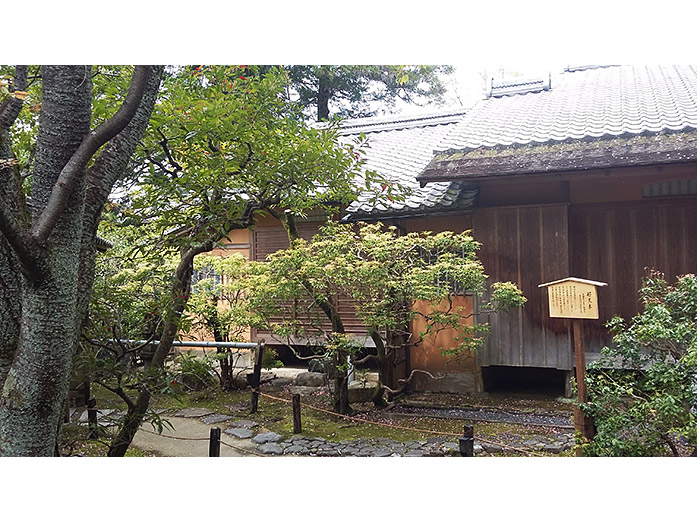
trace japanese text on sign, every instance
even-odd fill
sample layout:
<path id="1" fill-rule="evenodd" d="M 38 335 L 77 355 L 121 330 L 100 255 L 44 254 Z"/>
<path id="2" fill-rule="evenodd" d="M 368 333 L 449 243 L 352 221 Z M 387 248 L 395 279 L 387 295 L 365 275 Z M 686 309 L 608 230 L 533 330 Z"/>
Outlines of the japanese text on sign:
<path id="1" fill-rule="evenodd" d="M 599 319 L 598 311 L 597 294 L 595 286 L 588 284 L 572 281 L 567 281 L 548 286 L 548 292 L 550 317 L 565 318 L 574 318 Z"/>

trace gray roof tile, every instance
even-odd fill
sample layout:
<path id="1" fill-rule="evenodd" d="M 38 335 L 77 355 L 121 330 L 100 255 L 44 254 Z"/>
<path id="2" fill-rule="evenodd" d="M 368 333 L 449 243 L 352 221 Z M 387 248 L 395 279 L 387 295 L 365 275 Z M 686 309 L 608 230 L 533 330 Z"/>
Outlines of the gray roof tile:
<path id="1" fill-rule="evenodd" d="M 471 176 L 467 172 L 485 175 L 483 163 L 480 172 L 470 152 L 484 152 L 489 148 L 498 153 L 508 150 L 516 150 L 518 155 L 529 154 L 534 146 L 593 140 L 607 141 L 609 149 L 611 140 L 676 132 L 686 133 L 697 130 L 697 66 L 613 66 L 591 69 L 577 68 L 553 78 L 550 90 L 534 93 L 516 94 L 483 100 L 470 110 L 438 146 L 438 155 L 419 178 L 423 181 L 443 179 L 465 179 Z M 446 171 L 439 167 L 439 160 L 455 153 L 464 153 L 463 162 L 467 162 L 466 170 L 450 163 L 449 172 L 454 176 L 438 174 Z M 490 167 L 498 170 L 495 174 L 502 174 L 501 164 L 489 162 Z M 564 162 L 558 162 L 556 167 L 561 168 Z"/>
<path id="2" fill-rule="evenodd" d="M 694 66 L 618 66 L 564 73 L 552 80 L 552 87 L 549 91 L 512 95 L 484 100 L 474 107 L 440 146 L 438 150 L 457 150 L 594 138 L 658 132 L 688 128 L 697 128 L 697 71 Z"/>
<path id="3" fill-rule="evenodd" d="M 365 150 L 366 160 L 365 169 L 376 171 L 390 180 L 410 189 L 411 193 L 401 202 L 382 201 L 378 205 L 371 203 L 369 194 L 362 194 L 348 207 L 346 219 L 377 219 L 384 216 L 412 215 L 422 213 L 427 210 L 436 211 L 455 207 L 463 186 L 458 182 L 436 182 L 423 187 L 416 181 L 416 177 L 432 159 L 437 146 L 466 114 L 466 110 L 462 108 L 415 117 L 411 116 L 398 116 L 349 120 L 342 123 L 340 132 L 344 141 L 350 141 L 361 132 L 368 137 L 368 146 Z M 465 195 L 463 205 L 471 204 L 469 196 Z"/>

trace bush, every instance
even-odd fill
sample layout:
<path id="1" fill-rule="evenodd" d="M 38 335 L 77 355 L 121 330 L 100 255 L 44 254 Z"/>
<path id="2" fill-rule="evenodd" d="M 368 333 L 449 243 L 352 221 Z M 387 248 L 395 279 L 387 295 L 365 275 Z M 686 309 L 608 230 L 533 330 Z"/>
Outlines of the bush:
<path id="1" fill-rule="evenodd" d="M 265 347 L 264 352 L 262 356 L 262 368 L 270 369 L 283 367 L 283 363 L 278 359 L 278 354 L 276 350 L 270 347 Z"/>
<path id="2" fill-rule="evenodd" d="M 202 390 L 211 387 L 216 381 L 217 377 L 214 368 L 215 362 L 206 356 L 201 357 L 191 352 L 185 352 L 177 355 L 174 361 L 175 368 L 177 372 L 178 379 L 182 386 L 190 390 Z"/>
<path id="3" fill-rule="evenodd" d="M 691 274 L 680 276 L 672 286 L 668 284 L 661 273 L 650 271 L 644 281 L 639 294 L 645 311 L 632 318 L 628 325 L 622 318 L 614 318 L 607 324 L 613 335 L 613 345 L 604 348 L 600 360 L 590 365 L 587 377 L 589 400 L 582 408 L 594 418 L 597 432 L 593 440 L 584 446 L 584 454 L 599 456 L 652 456 L 697 454 L 697 304 L 697 277 Z"/>

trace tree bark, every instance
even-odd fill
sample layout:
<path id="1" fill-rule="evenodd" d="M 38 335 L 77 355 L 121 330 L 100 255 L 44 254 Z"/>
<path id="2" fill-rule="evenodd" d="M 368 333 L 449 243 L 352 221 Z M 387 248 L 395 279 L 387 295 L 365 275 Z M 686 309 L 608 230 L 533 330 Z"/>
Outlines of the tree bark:
<path id="1" fill-rule="evenodd" d="M 54 227 L 51 241 L 41 248 L 49 272 L 40 281 L 24 279 L 22 293 L 22 317 L 18 343 L 13 361 L 5 380 L 0 401 L 0 455 L 51 456 L 55 451 L 56 427 L 63 414 L 63 407 L 69 385 L 74 343 L 77 338 L 74 307 L 77 296 L 78 258 L 83 203 L 84 177 L 76 183 L 67 206 Z M 35 217 L 45 205 L 58 174 L 72 156 L 89 130 L 91 115 L 91 76 L 89 67 L 52 66 L 43 68 L 42 111 L 37 139 L 36 167 L 33 176 L 32 199 Z"/>
<path id="2" fill-rule="evenodd" d="M 329 111 L 328 104 L 331 97 L 331 91 L 328 80 L 325 74 L 320 70 L 318 75 L 317 110 L 318 108 L 317 117 L 318 121 L 324 121 L 329 119 Z"/>
<path id="3" fill-rule="evenodd" d="M 22 289 L 20 276 L 21 270 L 20 262 L 4 236 L 0 232 L 0 385 L 4 382 L 12 362 L 18 341 L 21 313 Z M 27 219 L 21 187 L 21 180 L 18 169 L 11 162 L 14 158 L 11 143 L 10 129 L 18 116 L 23 104 L 22 98 L 11 97 L 0 108 L 0 207 L 17 222 L 25 223 Z M 14 90 L 22 91 L 27 88 L 27 66 L 17 66 L 15 71 Z"/>
<path id="4" fill-rule="evenodd" d="M 70 190 L 62 195 L 60 205 L 49 209 L 52 215 L 50 227 L 43 229 L 42 242 L 31 246 L 27 261 L 41 265 L 41 275 L 13 273 L 21 282 L 21 308 L 20 327 L 10 366 L 3 379 L 0 400 L 0 455 L 17 456 L 51 456 L 55 452 L 58 426 L 63 415 L 82 315 L 79 292 L 89 294 L 92 280 L 81 286 L 80 282 L 85 231 L 86 156 L 77 155 L 82 159 L 71 170 Z M 45 66 L 42 75 L 42 111 L 40 116 L 32 188 L 32 223 L 36 223 L 45 212 L 61 173 L 74 161 L 82 143 L 90 140 L 91 102 L 91 68 L 87 66 Z M 9 224 L 3 219 L 4 230 L 26 234 L 29 225 L 20 219 Z M 17 254 L 16 245 L 5 235 L 0 250 Z M 130 156 L 131 152 L 124 148 L 111 151 L 116 156 Z M 103 185 L 107 195 L 116 179 Z M 131 97 L 129 103 L 142 103 L 142 91 L 137 100 Z M 106 199 L 105 195 L 101 202 L 92 202 L 100 210 Z M 5 265 L 9 256 L 0 254 Z M 156 68 L 148 68 L 152 74 Z"/>

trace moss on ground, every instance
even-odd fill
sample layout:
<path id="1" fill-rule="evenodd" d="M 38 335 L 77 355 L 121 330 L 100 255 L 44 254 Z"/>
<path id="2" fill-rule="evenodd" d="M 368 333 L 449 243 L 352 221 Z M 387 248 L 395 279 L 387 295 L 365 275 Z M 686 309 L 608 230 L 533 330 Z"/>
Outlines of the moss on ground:
<path id="1" fill-rule="evenodd" d="M 354 404 L 353 420 L 331 413 L 330 395 L 318 388 L 318 392 L 302 396 L 302 435 L 309 437 L 320 437 L 334 442 L 364 438 L 376 439 L 383 438 L 397 441 L 424 440 L 434 437 L 443 437 L 456 441 L 463 432 L 464 420 L 393 414 L 387 409 L 378 409 L 369 404 Z M 251 391 L 247 390 L 224 392 L 218 386 L 201 391 L 194 391 L 176 396 L 167 395 L 154 398 L 151 408 L 171 413 L 190 407 L 206 408 L 218 413 L 231 414 L 238 419 L 247 419 L 259 423 L 258 431 L 274 431 L 287 438 L 293 435 L 291 395 L 287 389 L 262 389 L 257 412 L 250 414 Z M 430 393 L 413 394 L 408 397 L 410 402 L 444 407 L 459 406 L 501 408 L 518 412 L 571 414 L 572 408 L 570 404 L 537 397 L 514 397 L 503 395 L 473 395 Z M 467 421 L 466 424 L 474 425 L 475 435 L 493 442 L 511 443 L 533 435 L 555 435 L 561 429 L 517 424 Z M 97 399 L 99 408 L 123 409 L 123 405 L 117 397 L 95 385 L 93 394 Z M 106 451 L 105 445 L 87 441 L 85 431 L 84 440 L 76 452 L 103 455 Z M 515 452 L 504 452 L 496 455 L 520 456 Z M 139 455 L 137 449 L 130 449 L 129 455 Z"/>

